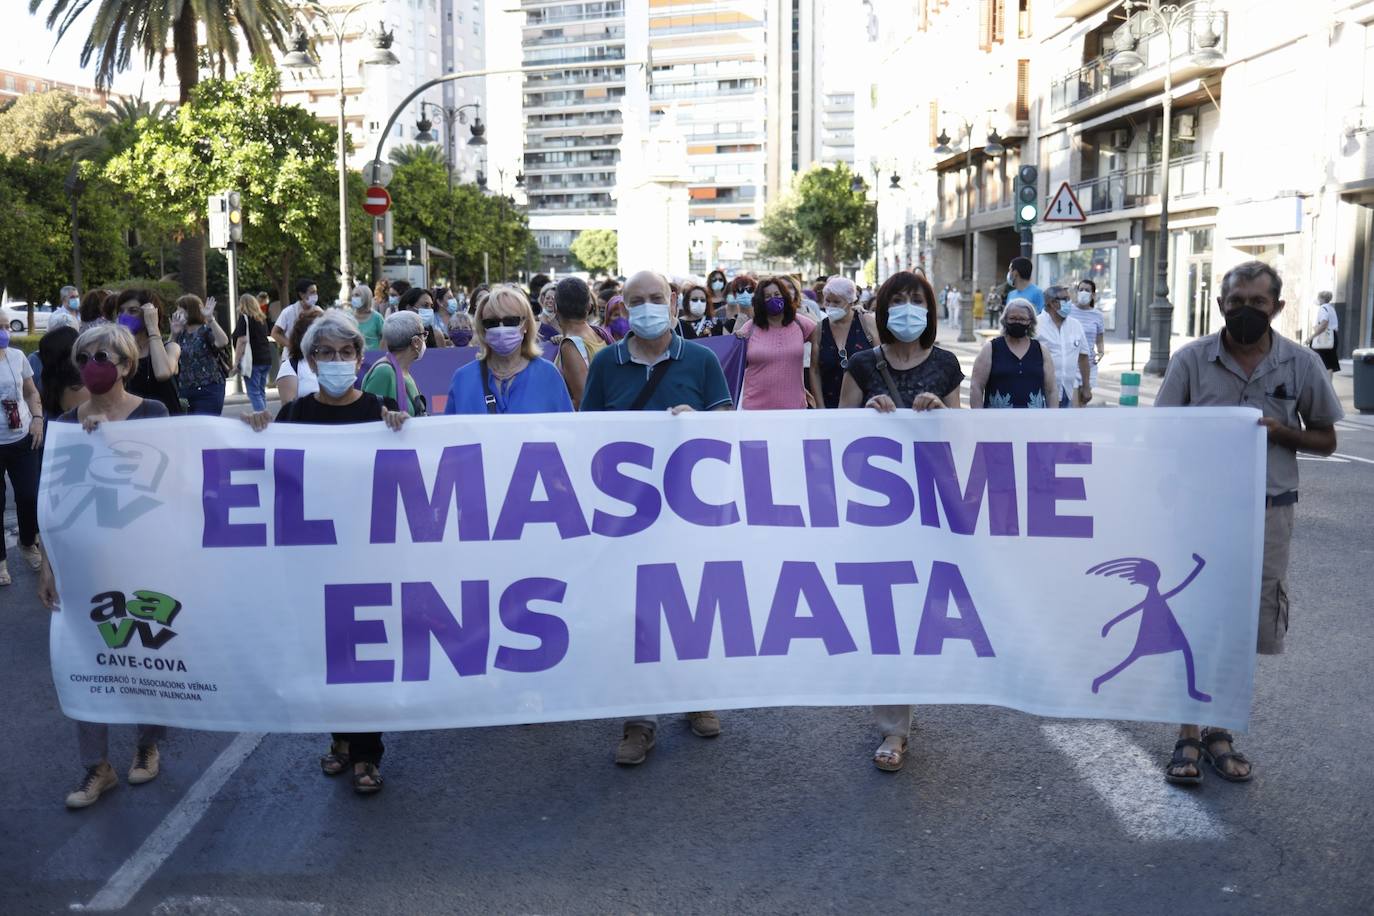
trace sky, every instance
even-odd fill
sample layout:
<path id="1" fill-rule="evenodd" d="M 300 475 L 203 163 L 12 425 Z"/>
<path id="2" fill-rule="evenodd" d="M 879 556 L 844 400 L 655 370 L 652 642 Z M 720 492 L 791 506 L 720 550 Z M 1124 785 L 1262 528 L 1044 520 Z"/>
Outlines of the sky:
<path id="1" fill-rule="evenodd" d="M 83 70 L 79 61 L 88 23 L 94 13 L 90 10 L 68 33 L 61 43 L 54 46 L 56 34 L 47 30 L 45 22 L 50 0 L 46 0 L 39 15 L 28 14 L 28 0 L 0 0 L 0 20 L 4 21 L 6 35 L 4 50 L 0 55 L 0 68 L 86 86 L 94 85 L 94 64 Z M 152 96 L 157 84 L 156 71 L 145 75 L 140 61 L 136 61 L 130 71 L 115 76 L 114 91 L 137 96 L 147 81 L 147 95 Z"/>

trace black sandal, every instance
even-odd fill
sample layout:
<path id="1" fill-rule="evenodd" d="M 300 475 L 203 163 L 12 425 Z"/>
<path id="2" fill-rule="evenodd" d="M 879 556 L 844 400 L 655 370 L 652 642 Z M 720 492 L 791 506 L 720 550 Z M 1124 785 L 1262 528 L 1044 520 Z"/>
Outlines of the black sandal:
<path id="1" fill-rule="evenodd" d="M 1220 777 L 1230 782 L 1249 782 L 1253 775 L 1253 764 L 1240 752 L 1234 750 L 1234 738 L 1231 733 L 1223 729 L 1203 730 L 1202 736 L 1203 752 L 1208 762 Z M 1247 766 L 1244 775 L 1238 775 L 1228 772 L 1224 765 L 1230 760 Z M 1209 749 L 1212 744 L 1227 743 L 1233 750 L 1214 755 Z"/>
<path id="2" fill-rule="evenodd" d="M 360 773 L 355 770 L 352 776 L 352 784 L 355 791 L 359 794 L 372 794 L 380 791 L 383 787 L 383 779 L 376 765 L 371 763 L 363 763 L 364 770 Z M 370 784 L 361 782 L 364 778 L 371 780 Z"/>
<path id="3" fill-rule="evenodd" d="M 1201 784 L 1203 780 L 1201 764 L 1207 752 L 1201 741 L 1191 738 L 1182 738 L 1177 741 L 1170 761 L 1166 768 L 1165 778 L 1169 783 L 1183 785 L 1194 785 Z M 1192 766 L 1196 773 L 1190 776 L 1178 774 L 1172 771 L 1185 766 Z M 1183 753 L 1185 748 L 1193 748 L 1199 752 L 1199 756 L 1195 758 L 1190 757 Z"/>
<path id="4" fill-rule="evenodd" d="M 320 758 L 320 764 L 324 774 L 331 777 L 339 775 L 345 771 L 350 765 L 348 741 L 332 741 L 329 752 Z"/>

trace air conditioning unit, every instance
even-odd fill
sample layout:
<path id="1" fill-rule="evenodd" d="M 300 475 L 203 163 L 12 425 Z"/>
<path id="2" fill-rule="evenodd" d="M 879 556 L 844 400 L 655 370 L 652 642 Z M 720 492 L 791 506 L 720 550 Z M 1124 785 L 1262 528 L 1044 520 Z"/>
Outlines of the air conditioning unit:
<path id="1" fill-rule="evenodd" d="M 1130 134 L 1128 130 L 1124 129 L 1115 129 L 1106 134 L 1103 143 L 1104 147 L 1111 150 L 1124 150 L 1128 148 L 1130 140 Z"/>
<path id="2" fill-rule="evenodd" d="M 1177 117 L 1175 133 L 1177 139 L 1184 140 L 1196 140 L 1196 130 L 1197 116 L 1193 114 L 1182 114 Z"/>

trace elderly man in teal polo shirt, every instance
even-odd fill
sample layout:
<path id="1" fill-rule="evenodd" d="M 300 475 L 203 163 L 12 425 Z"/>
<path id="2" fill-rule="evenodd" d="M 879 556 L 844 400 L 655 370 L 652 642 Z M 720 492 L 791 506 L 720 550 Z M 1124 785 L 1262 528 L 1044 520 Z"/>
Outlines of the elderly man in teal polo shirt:
<path id="1" fill-rule="evenodd" d="M 656 272 L 642 271 L 629 278 L 622 293 L 629 311 L 630 334 L 614 346 L 607 347 L 595 356 L 589 369 L 580 408 L 582 412 L 606 410 L 665 410 L 675 415 L 683 412 L 731 409 L 732 403 L 724 373 L 712 351 L 675 333 L 677 309 L 670 304 L 672 294 L 667 280 Z M 631 766 L 643 763 L 655 743 L 657 716 L 644 716 L 626 720 L 615 760 L 618 765 Z M 714 737 L 720 734 L 720 722 L 714 711 L 688 712 L 690 729 L 699 737 Z"/>

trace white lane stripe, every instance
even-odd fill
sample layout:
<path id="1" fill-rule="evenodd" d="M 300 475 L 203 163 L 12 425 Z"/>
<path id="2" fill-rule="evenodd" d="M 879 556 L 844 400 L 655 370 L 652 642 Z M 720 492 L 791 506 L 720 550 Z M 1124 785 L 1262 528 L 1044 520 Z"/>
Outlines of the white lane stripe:
<path id="1" fill-rule="evenodd" d="M 226 747 L 133 855 L 114 873 L 99 892 L 83 907 L 78 904 L 71 908 L 89 911 L 108 911 L 124 909 L 148 880 L 175 850 L 200 820 L 218 792 L 238 768 L 256 748 L 264 736 L 260 733 L 241 733 Z"/>
<path id="2" fill-rule="evenodd" d="M 1332 457 L 1361 463 L 1374 465 L 1374 460 L 1357 456 L 1340 453 L 1333 453 Z"/>
<path id="3" fill-rule="evenodd" d="M 1124 830 L 1136 839 L 1150 841 L 1219 839 L 1227 832 L 1186 788 L 1169 785 L 1164 778 L 1163 761 L 1149 755 L 1120 730 L 1106 723 L 1075 724 L 1054 723 L 1041 725 L 1044 736 L 1067 757 L 1081 779 L 1090 786 L 1105 806 L 1110 809 Z"/>

